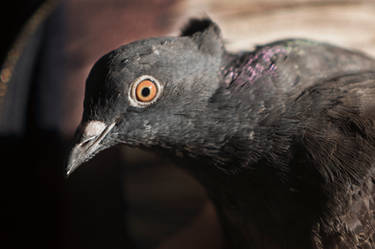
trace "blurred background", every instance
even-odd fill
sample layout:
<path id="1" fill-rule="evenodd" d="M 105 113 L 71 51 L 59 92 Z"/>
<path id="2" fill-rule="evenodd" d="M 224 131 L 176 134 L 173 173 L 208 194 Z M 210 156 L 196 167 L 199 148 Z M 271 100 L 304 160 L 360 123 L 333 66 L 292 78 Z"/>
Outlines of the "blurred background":
<path id="1" fill-rule="evenodd" d="M 1 167 L 0 248 L 54 248 L 58 249 L 125 248 L 187 248 L 225 248 L 225 242 L 214 209 L 200 186 L 188 175 L 166 159 L 153 154 L 121 146 L 103 152 L 73 174 L 69 179 L 65 178 L 64 166 L 74 131 L 81 119 L 85 80 L 93 63 L 105 53 L 129 42 L 153 36 L 178 35 L 180 27 L 187 22 L 188 18 L 209 16 L 221 26 L 228 50 L 234 51 L 253 49 L 255 45 L 283 38 L 311 38 L 362 51 L 375 56 L 375 0 L 369 0 L 191 0 L 68 0 L 62 1 L 15 0 L 2 2 L 0 61 L 0 143 Z"/>

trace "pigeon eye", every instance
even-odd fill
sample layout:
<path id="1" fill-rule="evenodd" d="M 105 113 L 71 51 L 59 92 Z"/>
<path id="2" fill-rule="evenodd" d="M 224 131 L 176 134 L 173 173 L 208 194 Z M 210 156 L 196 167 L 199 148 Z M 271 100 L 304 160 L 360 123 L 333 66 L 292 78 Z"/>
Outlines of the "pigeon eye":
<path id="1" fill-rule="evenodd" d="M 161 93 L 162 89 L 162 85 L 154 78 L 150 76 L 144 75 L 146 76 L 142 76 L 133 82 L 130 88 L 129 96 L 130 104 L 137 107 L 141 107 L 149 105 L 153 103 L 157 100 Z"/>
<path id="2" fill-rule="evenodd" d="M 136 97 L 138 101 L 145 102 L 149 102 L 153 100 L 156 96 L 158 91 L 157 85 L 153 82 L 149 80 L 143 80 L 137 85 L 136 90 Z"/>

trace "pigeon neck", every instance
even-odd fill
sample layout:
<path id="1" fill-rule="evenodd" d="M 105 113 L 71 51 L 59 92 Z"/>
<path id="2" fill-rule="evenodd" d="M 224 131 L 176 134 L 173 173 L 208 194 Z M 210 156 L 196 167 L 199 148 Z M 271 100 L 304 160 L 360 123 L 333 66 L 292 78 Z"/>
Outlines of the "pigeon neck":
<path id="1" fill-rule="evenodd" d="M 275 249 L 284 248 L 297 249 L 304 248 L 308 249 L 311 248 L 311 233 L 317 216 L 309 209 L 312 207 L 304 207 L 286 185 L 264 165 L 258 165 L 257 169 L 245 171 L 235 175 L 229 175 L 212 167 L 203 167 L 206 165 L 195 164 L 191 174 L 202 184 L 207 191 L 209 197 L 213 202 L 215 206 L 225 234 L 226 235 L 231 248 Z"/>

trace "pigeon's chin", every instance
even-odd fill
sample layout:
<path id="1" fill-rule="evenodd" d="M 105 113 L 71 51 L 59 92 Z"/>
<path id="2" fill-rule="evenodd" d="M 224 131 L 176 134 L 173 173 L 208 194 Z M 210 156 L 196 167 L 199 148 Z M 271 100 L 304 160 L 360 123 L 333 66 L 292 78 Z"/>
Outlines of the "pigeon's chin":
<path id="1" fill-rule="evenodd" d="M 108 147 L 102 144 L 103 140 L 113 128 L 116 124 L 115 122 L 111 123 L 112 124 L 107 125 L 103 122 L 99 121 L 91 121 L 84 125 L 83 133 L 80 135 L 81 139 L 73 148 L 70 155 L 67 167 L 67 173 L 66 171 L 67 176 L 73 173 L 78 167 L 92 158 L 98 153 Z"/>

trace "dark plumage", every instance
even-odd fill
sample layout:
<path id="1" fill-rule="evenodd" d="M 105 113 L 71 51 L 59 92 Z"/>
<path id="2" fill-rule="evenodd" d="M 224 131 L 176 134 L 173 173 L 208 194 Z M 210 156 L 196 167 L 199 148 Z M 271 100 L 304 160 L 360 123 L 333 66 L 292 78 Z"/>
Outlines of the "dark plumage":
<path id="1" fill-rule="evenodd" d="M 68 174 L 99 151 L 119 143 L 156 150 L 179 159 L 179 164 L 199 180 L 215 204 L 232 248 L 348 249 L 358 248 L 375 248 L 375 186 L 375 61 L 365 55 L 323 43 L 305 40 L 284 40 L 257 47 L 255 51 L 232 54 L 225 51 L 218 27 L 208 19 L 191 21 L 184 29 L 180 37 L 155 38 L 135 42 L 119 48 L 102 57 L 93 68 L 87 80 L 83 119 L 79 130 L 78 141 L 72 152 L 68 168 Z M 156 88 L 156 94 L 152 100 L 144 102 L 143 98 L 150 98 Z M 142 84 L 151 84 L 147 89 L 141 88 Z"/>

